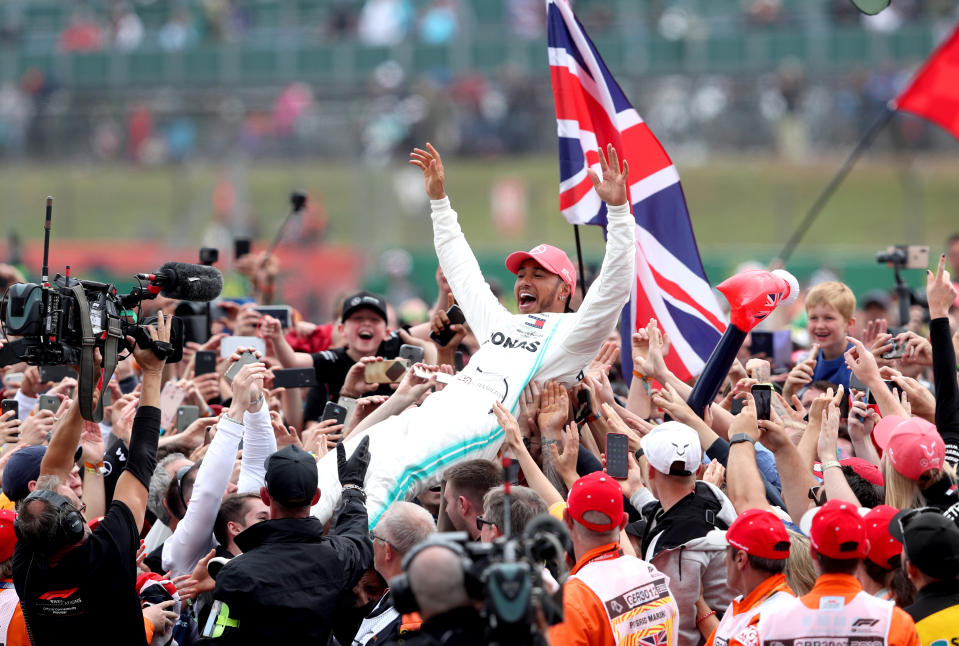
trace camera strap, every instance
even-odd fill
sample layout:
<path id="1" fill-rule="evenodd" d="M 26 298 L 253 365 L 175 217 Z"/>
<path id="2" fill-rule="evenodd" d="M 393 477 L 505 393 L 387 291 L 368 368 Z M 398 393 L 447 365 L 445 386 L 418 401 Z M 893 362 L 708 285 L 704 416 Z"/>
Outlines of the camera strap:
<path id="1" fill-rule="evenodd" d="M 96 408 L 92 406 L 93 392 L 99 378 L 95 370 L 95 357 L 96 341 L 91 322 L 89 304 L 82 285 L 76 284 L 71 287 L 78 303 L 82 340 L 78 387 L 79 402 L 82 419 L 94 422 L 101 422 L 103 415 L 103 399 L 99 399 Z M 122 335 L 119 318 L 106 316 L 107 337 L 103 349 L 103 367 L 102 380 L 103 388 L 107 388 L 117 363 L 118 345 Z"/>

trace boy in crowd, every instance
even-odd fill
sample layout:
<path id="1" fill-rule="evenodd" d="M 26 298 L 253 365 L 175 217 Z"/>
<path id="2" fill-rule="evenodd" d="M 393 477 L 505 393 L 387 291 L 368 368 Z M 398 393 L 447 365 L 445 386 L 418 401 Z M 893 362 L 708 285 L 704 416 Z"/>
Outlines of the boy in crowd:
<path id="1" fill-rule="evenodd" d="M 804 386 L 814 381 L 824 380 L 844 387 L 848 393 L 851 373 L 844 360 L 844 354 L 849 347 L 846 337 L 855 322 L 856 299 L 849 287 L 840 282 L 830 281 L 815 286 L 808 293 L 805 300 L 808 321 L 807 325 L 812 345 L 808 358 L 795 366 L 788 376 L 782 393 L 787 400 Z"/>

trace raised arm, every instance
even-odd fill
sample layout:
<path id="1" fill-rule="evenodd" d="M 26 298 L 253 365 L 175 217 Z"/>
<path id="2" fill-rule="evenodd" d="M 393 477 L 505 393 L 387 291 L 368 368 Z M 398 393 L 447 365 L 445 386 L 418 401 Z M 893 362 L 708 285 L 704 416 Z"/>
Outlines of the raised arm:
<path id="1" fill-rule="evenodd" d="M 936 397 L 935 424 L 946 445 L 946 460 L 954 466 L 959 464 L 959 383 L 957 383 L 956 356 L 952 341 L 950 330 L 949 310 L 956 298 L 956 290 L 951 283 L 949 274 L 945 269 L 945 254 L 940 259 L 937 271 L 934 275 L 930 271 L 926 290 L 930 316 L 930 340 L 932 344 L 932 355 L 933 375 Z"/>
<path id="2" fill-rule="evenodd" d="M 143 528 L 149 484 L 157 463 L 156 453 L 160 432 L 160 396 L 163 370 L 166 360 L 156 355 L 152 349 L 137 345 L 132 352 L 142 372 L 142 377 L 139 407 L 131 429 L 129 455 L 125 469 L 118 479 L 112 500 L 123 502 L 133 514 L 138 530 Z M 154 342 L 170 343 L 170 322 L 162 311 L 158 311 L 156 326 L 147 326 L 147 331 Z M 127 337 L 131 344 L 134 339 Z"/>
<path id="3" fill-rule="evenodd" d="M 576 329 L 564 342 L 564 347 L 569 353 L 585 355 L 592 359 L 602 342 L 615 325 L 624 304 L 628 301 L 634 278 L 635 254 L 635 223 L 627 196 L 628 175 L 629 171 L 628 163 L 624 160 L 621 169 L 617 152 L 610 143 L 607 148 L 609 164 L 602 150 L 598 151 L 602 174 L 602 179 L 590 169 L 589 174 L 598 195 L 607 205 L 607 242 L 605 255 L 599 275 L 591 286 L 577 313 L 579 318 Z"/>
<path id="4" fill-rule="evenodd" d="M 493 294 L 483 276 L 479 265 L 460 228 L 456 213 L 451 207 L 445 189 L 445 169 L 440 155 L 432 145 L 427 142 L 425 150 L 416 147 L 411 153 L 409 163 L 420 168 L 424 175 L 426 193 L 431 201 L 435 248 L 440 265 L 453 293 L 471 328 L 480 340 L 484 340 L 493 326 L 495 318 L 504 314 L 505 310 Z"/>

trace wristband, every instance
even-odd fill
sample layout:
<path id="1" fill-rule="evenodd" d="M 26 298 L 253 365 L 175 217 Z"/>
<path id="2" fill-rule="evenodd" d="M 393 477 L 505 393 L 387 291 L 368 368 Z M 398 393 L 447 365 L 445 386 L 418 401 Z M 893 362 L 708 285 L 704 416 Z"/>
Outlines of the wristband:
<path id="1" fill-rule="evenodd" d="M 85 461 L 84 462 L 84 471 L 94 474 L 105 475 L 106 471 L 103 460 L 95 464 Z"/>
<path id="2" fill-rule="evenodd" d="M 714 610 L 710 610 L 709 612 L 697 618 L 695 623 L 697 627 L 704 621 L 710 617 L 715 615 L 718 613 Z"/>
<path id="3" fill-rule="evenodd" d="M 648 377 L 638 372 L 634 369 L 632 372 L 633 376 L 642 380 L 643 387 L 647 394 L 649 394 L 651 390 Z"/>
<path id="4" fill-rule="evenodd" d="M 264 396 L 263 392 L 261 392 L 258 398 L 250 401 L 250 406 L 259 406 L 262 402 L 264 398 Z"/>
<path id="5" fill-rule="evenodd" d="M 745 443 L 747 442 L 754 445 L 756 441 L 751 437 L 745 433 L 737 433 L 732 436 L 729 440 L 729 445 L 731 446 L 738 443 Z"/>
<path id="6" fill-rule="evenodd" d="M 837 460 L 832 460 L 830 461 L 826 461 L 821 464 L 821 469 L 822 473 L 825 473 L 826 469 L 833 467 L 841 468 L 842 465 Z"/>
<path id="7" fill-rule="evenodd" d="M 367 498 L 366 493 L 362 487 L 353 483 L 350 483 L 342 485 L 344 495 L 348 489 L 356 492 L 361 496 L 364 504 Z"/>
<path id="8" fill-rule="evenodd" d="M 603 418 L 599 413 L 595 412 L 584 418 L 586 423 L 591 423 L 598 420 L 602 420 Z"/>

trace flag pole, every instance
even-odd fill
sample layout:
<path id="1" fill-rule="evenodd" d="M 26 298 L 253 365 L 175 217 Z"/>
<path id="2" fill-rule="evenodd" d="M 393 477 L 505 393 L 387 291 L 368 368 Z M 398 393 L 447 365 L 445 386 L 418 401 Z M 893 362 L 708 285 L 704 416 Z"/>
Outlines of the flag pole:
<path id="1" fill-rule="evenodd" d="M 581 297 L 585 299 L 585 275 L 583 257 L 581 247 L 579 228 L 579 224 L 573 224 L 577 255 L 578 259 L 579 279 L 579 285 L 581 293 Z"/>
<path id="2" fill-rule="evenodd" d="M 790 237 L 777 258 L 784 263 L 788 261 L 803 237 L 819 215 L 834 192 L 844 180 L 860 156 L 871 144 L 877 135 L 896 113 L 891 101 L 890 101 L 879 116 L 866 131 L 842 166 L 815 201 L 803 220 Z"/>

